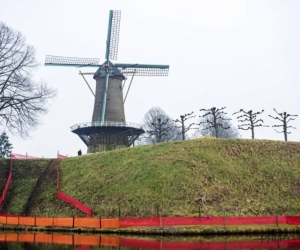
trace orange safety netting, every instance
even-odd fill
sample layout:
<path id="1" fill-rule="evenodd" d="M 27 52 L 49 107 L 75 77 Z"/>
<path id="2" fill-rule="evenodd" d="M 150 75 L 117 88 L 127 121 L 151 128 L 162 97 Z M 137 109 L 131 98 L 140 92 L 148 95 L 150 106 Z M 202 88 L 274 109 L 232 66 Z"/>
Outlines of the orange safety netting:
<path id="1" fill-rule="evenodd" d="M 54 218 L 48 217 L 36 217 L 36 226 L 40 226 L 45 227 L 50 226 L 54 226 L 54 222 L 53 224 Z"/>
<path id="2" fill-rule="evenodd" d="M 19 217 L 19 225 L 34 226 L 35 226 L 35 217 Z"/>
<path id="3" fill-rule="evenodd" d="M 7 223 L 5 224 L 12 225 L 18 225 L 19 223 L 19 218 L 17 217 L 7 217 L 6 220 Z"/>
<path id="4" fill-rule="evenodd" d="M 96 228 L 100 228 L 101 226 L 101 219 L 99 218 L 74 218 L 74 227 L 79 227 Z"/>
<path id="5" fill-rule="evenodd" d="M 73 227 L 73 217 L 68 217 L 62 218 L 64 217 L 59 217 L 57 218 L 53 218 L 53 226 L 60 227 Z"/>

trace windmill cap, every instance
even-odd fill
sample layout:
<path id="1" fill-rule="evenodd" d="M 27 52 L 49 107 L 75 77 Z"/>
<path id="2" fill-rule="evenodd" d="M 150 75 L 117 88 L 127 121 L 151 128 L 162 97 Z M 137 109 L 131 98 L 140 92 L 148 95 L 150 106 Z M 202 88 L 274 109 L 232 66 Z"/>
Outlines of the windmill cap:
<path id="1" fill-rule="evenodd" d="M 110 77 L 114 77 L 121 78 L 123 81 L 125 78 L 125 77 L 122 73 L 112 62 L 108 61 L 108 63 L 106 62 L 103 63 L 98 69 L 94 75 L 93 78 L 96 80 L 100 78 L 104 78 L 105 76 L 105 72 L 107 68 L 108 67 L 109 67 L 109 71 Z"/>

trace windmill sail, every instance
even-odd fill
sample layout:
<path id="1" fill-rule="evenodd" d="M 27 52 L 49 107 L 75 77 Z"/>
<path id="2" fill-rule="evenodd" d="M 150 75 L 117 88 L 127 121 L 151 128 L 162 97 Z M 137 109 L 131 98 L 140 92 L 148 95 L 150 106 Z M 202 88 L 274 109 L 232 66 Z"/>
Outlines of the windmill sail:
<path id="1" fill-rule="evenodd" d="M 124 74 L 130 74 L 133 72 L 135 72 L 135 76 L 168 76 L 169 69 L 169 65 L 158 65 L 138 64 L 127 64 L 118 63 L 114 64 L 114 66 L 119 68 L 120 71 Z"/>
<path id="2" fill-rule="evenodd" d="M 106 49 L 106 59 L 109 60 L 117 60 L 118 49 L 119 37 L 120 28 L 121 12 L 120 10 L 111 10 L 110 12 L 108 29 Z"/>
<path id="3" fill-rule="evenodd" d="M 54 56 L 50 55 L 46 55 L 45 64 L 45 66 L 58 66 L 83 67 L 87 66 L 92 67 L 99 67 L 99 58 L 84 58 L 70 57 Z"/>

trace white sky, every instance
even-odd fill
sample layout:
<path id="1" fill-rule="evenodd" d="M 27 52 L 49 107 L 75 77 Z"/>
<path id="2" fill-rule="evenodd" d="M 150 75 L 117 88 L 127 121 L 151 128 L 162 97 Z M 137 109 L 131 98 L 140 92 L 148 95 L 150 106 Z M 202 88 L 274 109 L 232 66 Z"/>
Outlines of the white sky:
<path id="1" fill-rule="evenodd" d="M 173 0 L 121 0 L 117 1 L 77 0 L 14 0 L 0 0 L 0 19 L 13 29 L 18 30 L 27 38 L 27 43 L 34 46 L 40 66 L 35 75 L 36 80 L 42 80 L 58 90 L 58 95 L 49 108 L 49 113 L 42 118 L 42 125 L 35 131 L 31 133 L 31 138 L 23 140 L 16 136 L 9 135 L 14 148 L 12 152 L 36 156 L 55 157 L 58 150 L 61 154 L 76 155 L 79 148 L 86 152 L 86 147 L 79 137 L 70 131 L 70 127 L 78 123 L 91 121 L 94 101 L 92 95 L 78 72 L 78 68 L 56 67 L 43 67 L 45 55 L 84 57 L 99 57 L 101 64 L 104 60 L 109 10 L 122 10 L 118 63 L 170 64 L 169 77 L 135 77 L 125 106 L 127 122 L 141 123 L 144 115 L 152 106 L 159 106 L 173 118 L 179 118 L 179 115 L 193 111 L 198 115 L 201 108 L 206 108 L 227 106 L 228 117 L 233 118 L 233 124 L 237 126 L 236 117 L 231 114 L 240 109 L 259 111 L 265 109 L 262 117 L 266 124 L 276 124 L 267 114 L 274 114 L 273 109 L 300 115 L 299 96 L 300 37 L 299 33 L 300 17 L 300 1 L 294 0 Z M 278 134 L 271 128 L 260 128 L 256 130 L 257 138 L 283 140 L 283 134 Z M 294 141 L 300 141 L 299 118 L 291 124 L 297 127 L 288 138 Z M 250 131 L 242 132 L 243 138 L 250 138 Z M 81 70 L 85 72 L 95 72 L 94 68 Z M 90 77 L 89 82 L 95 88 L 95 81 Z"/>

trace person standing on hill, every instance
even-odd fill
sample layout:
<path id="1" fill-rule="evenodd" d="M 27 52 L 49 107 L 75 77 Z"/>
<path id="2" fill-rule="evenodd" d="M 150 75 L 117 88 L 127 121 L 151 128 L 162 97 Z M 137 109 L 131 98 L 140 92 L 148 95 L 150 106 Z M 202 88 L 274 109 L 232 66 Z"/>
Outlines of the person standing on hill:
<path id="1" fill-rule="evenodd" d="M 78 156 L 81 156 L 82 154 L 81 148 L 78 152 Z"/>

